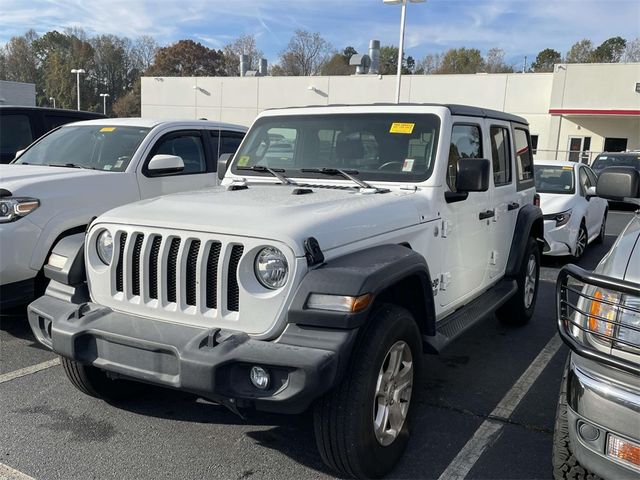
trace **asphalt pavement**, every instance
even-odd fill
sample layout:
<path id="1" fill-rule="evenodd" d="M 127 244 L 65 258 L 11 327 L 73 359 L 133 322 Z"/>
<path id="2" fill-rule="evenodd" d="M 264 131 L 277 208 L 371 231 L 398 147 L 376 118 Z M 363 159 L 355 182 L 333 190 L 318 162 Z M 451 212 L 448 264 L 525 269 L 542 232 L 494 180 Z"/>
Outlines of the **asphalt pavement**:
<path id="1" fill-rule="evenodd" d="M 195 479 L 332 478 L 332 473 L 322 464 L 314 443 L 311 413 L 291 417 L 251 412 L 244 420 L 224 408 L 185 393 L 149 387 L 141 399 L 111 404 L 82 395 L 67 380 L 61 367 L 50 361 L 56 356 L 39 346 L 32 335 L 21 308 L 0 317 L 0 478 L 81 479 Z M 426 356 L 422 377 L 418 383 L 417 407 L 409 447 L 391 478 L 449 478 L 460 475 L 475 479 L 518 479 L 551 478 L 551 447 L 557 396 L 567 349 L 557 340 L 555 318 L 555 282 L 558 271 L 568 259 L 544 259 L 538 300 L 533 320 L 525 327 L 508 327 L 491 318 L 470 330 L 438 356 Z M 633 213 L 628 210 L 610 212 L 604 245 L 590 245 L 579 264 L 585 268 L 595 268 Z"/>

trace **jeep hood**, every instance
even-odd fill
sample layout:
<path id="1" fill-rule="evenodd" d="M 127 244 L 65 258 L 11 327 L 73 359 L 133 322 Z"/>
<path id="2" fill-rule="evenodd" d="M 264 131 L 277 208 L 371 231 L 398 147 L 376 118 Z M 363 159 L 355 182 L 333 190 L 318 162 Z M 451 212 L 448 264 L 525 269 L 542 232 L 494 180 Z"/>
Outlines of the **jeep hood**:
<path id="1" fill-rule="evenodd" d="M 295 195 L 296 186 L 275 185 L 252 185 L 243 190 L 227 191 L 224 186 L 200 191 L 180 193 L 134 203 L 106 212 L 96 222 L 124 224 L 207 232 L 235 236 L 261 238 L 282 241 L 291 246 L 296 256 L 304 256 L 303 243 L 307 237 L 315 237 L 323 251 L 420 223 L 420 217 L 416 202 L 417 195 L 410 191 L 394 191 L 386 193 L 359 194 L 356 190 L 340 188 L 312 188 L 312 193 Z"/>

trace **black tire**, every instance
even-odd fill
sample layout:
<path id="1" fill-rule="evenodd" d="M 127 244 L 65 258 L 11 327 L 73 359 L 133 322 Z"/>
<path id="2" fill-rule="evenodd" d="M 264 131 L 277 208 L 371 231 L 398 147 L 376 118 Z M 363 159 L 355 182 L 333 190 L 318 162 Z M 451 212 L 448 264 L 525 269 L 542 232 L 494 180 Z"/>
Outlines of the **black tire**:
<path id="1" fill-rule="evenodd" d="M 359 478 L 379 478 L 390 472 L 401 458 L 409 439 L 410 420 L 413 408 L 417 380 L 419 376 L 422 351 L 419 330 L 411 314 L 405 309 L 387 304 L 381 304 L 374 309 L 356 344 L 349 366 L 340 384 L 315 403 L 314 410 L 314 422 L 316 442 L 322 459 L 329 467 L 343 476 Z M 374 428 L 376 386 L 381 369 L 389 363 L 385 361 L 392 346 L 396 346 L 398 342 L 404 342 L 411 352 L 413 372 L 413 387 L 409 396 L 408 412 L 403 424 L 394 440 L 385 447 L 378 441 Z"/>
<path id="2" fill-rule="evenodd" d="M 105 400 L 123 400 L 132 398 L 141 394 L 143 390 L 143 385 L 139 383 L 125 380 L 109 378 L 105 372 L 95 367 L 89 365 L 85 365 L 70 359 L 64 357 L 60 357 L 61 363 L 67 377 L 74 386 L 84 394 L 97 398 Z"/>
<path id="3" fill-rule="evenodd" d="M 584 220 L 581 223 L 573 253 L 570 258 L 574 261 L 578 261 L 583 256 L 586 249 L 588 245 L 588 232 Z M 581 238 L 584 238 L 584 248 L 579 248 L 579 243 L 581 240 Z"/>
<path id="4" fill-rule="evenodd" d="M 569 358 L 567 358 L 562 379 L 556 413 L 554 430 L 552 458 L 553 472 L 554 480 L 600 480 L 598 476 L 589 472 L 583 467 L 580 464 L 571 450 L 569 438 L 569 429 L 567 417 L 567 401 L 566 397 L 567 381 L 567 377 L 569 366 Z"/>
<path id="5" fill-rule="evenodd" d="M 599 234 L 597 238 L 595 239 L 595 243 L 602 244 L 604 241 L 606 234 L 606 224 L 608 212 L 608 210 L 605 210 Z"/>
<path id="6" fill-rule="evenodd" d="M 528 241 L 525 255 L 523 257 L 523 261 L 516 277 L 515 277 L 518 287 L 517 293 L 506 302 L 496 313 L 499 320 L 506 324 L 513 325 L 523 325 L 529 322 L 533 314 L 537 297 L 539 284 L 540 262 L 540 251 L 537 241 L 531 236 Z M 529 261 L 535 262 L 535 281 L 533 287 L 533 294 L 532 298 L 528 298 L 529 284 L 527 281 L 529 265 Z"/>

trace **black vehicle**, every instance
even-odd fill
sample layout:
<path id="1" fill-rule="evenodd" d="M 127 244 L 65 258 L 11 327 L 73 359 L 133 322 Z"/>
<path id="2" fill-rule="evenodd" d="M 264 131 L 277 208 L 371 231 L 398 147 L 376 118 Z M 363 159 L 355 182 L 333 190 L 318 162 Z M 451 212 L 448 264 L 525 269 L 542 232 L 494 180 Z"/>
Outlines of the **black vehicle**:
<path id="1" fill-rule="evenodd" d="M 611 167 L 618 167 L 622 166 L 633 167 L 640 171 L 640 152 L 603 152 L 596 157 L 591 167 L 595 174 L 598 175 L 606 168 Z"/>
<path id="2" fill-rule="evenodd" d="M 59 126 L 73 122 L 93 119 L 106 118 L 105 115 L 93 112 L 26 106 L 0 106 L 0 163 L 4 164 L 10 162 L 14 159 L 17 152 L 25 148 L 41 136 Z"/>

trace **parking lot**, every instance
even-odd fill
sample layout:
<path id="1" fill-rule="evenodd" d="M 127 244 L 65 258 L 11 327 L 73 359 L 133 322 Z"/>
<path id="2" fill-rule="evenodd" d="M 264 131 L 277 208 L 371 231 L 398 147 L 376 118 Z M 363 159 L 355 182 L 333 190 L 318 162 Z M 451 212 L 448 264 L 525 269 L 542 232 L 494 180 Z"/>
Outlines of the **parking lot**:
<path id="1" fill-rule="evenodd" d="M 0 478 L 38 478 L 55 479 L 78 478 L 223 478 L 227 479 L 266 478 L 327 478 L 332 476 L 318 456 L 313 438 L 311 413 L 295 417 L 250 413 L 244 420 L 222 407 L 185 394 L 151 387 L 140 400 L 110 404 L 82 395 L 67 380 L 54 355 L 36 344 L 21 309 L 2 315 L 0 341 Z M 419 404 L 408 450 L 392 477 L 402 478 L 550 478 L 553 425 L 560 378 L 567 351 L 556 335 L 554 294 L 557 271 L 567 260 L 544 260 L 535 317 L 525 328 L 506 327 L 491 318 L 467 333 L 439 356 L 426 356 L 417 399 Z M 580 264 L 592 269 L 608 249 L 633 213 L 628 209 L 610 211 L 605 244 L 590 246 Z"/>

